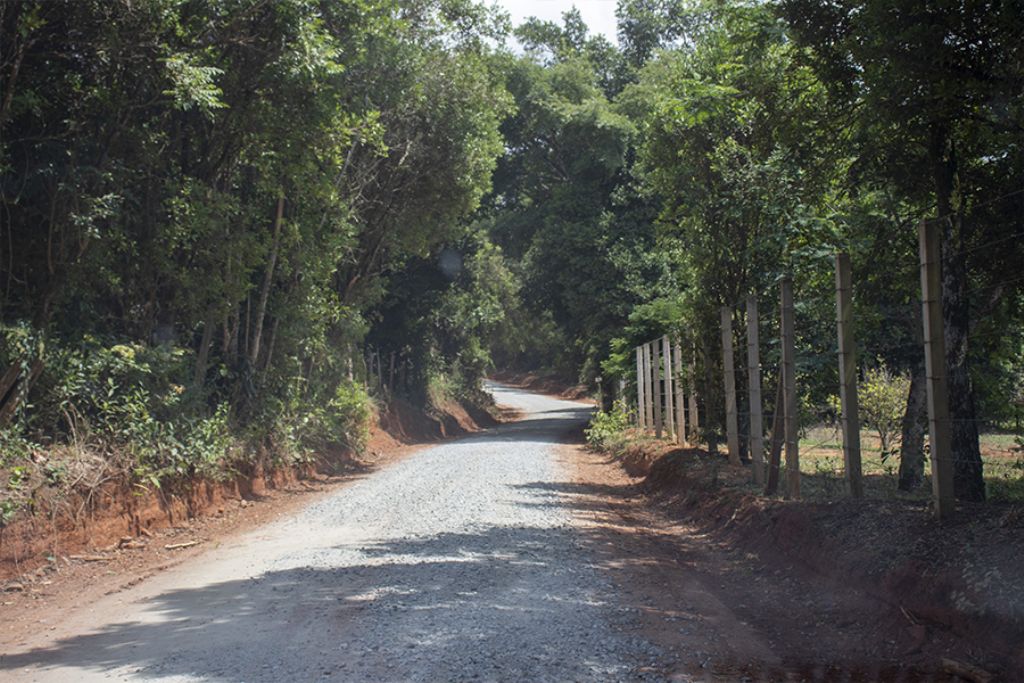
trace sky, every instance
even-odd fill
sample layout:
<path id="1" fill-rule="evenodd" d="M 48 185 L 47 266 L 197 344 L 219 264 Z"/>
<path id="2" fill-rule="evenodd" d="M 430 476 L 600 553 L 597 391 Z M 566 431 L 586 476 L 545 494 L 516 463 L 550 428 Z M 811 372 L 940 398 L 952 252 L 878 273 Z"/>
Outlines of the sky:
<path id="1" fill-rule="evenodd" d="M 513 25 L 517 26 L 531 16 L 561 24 L 562 13 L 570 9 L 575 5 L 579 10 L 591 34 L 604 34 L 614 45 L 616 41 L 616 25 L 615 16 L 616 0 L 494 0 L 496 4 L 505 9 L 511 16 Z"/>

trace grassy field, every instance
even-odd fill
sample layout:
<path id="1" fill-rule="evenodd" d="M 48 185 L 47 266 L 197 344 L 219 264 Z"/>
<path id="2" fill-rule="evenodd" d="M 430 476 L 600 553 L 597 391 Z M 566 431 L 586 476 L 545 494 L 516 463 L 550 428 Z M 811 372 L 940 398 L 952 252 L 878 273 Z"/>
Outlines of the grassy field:
<path id="1" fill-rule="evenodd" d="M 800 442 L 800 469 L 807 477 L 804 495 L 829 497 L 841 493 L 843 488 L 843 465 L 841 436 L 836 429 L 822 426 L 807 430 Z M 1024 502 L 1024 453 L 1018 440 L 1022 438 L 1018 435 L 1005 433 L 991 433 L 980 436 L 981 448 L 989 499 L 993 501 Z M 861 435 L 862 460 L 866 495 L 873 497 L 900 497 L 923 498 L 930 495 L 930 485 L 927 480 L 919 490 L 909 494 L 896 489 L 899 464 L 898 454 L 883 460 L 879 440 L 874 433 L 864 431 Z M 925 477 L 930 475 L 930 464 L 926 463 Z"/>

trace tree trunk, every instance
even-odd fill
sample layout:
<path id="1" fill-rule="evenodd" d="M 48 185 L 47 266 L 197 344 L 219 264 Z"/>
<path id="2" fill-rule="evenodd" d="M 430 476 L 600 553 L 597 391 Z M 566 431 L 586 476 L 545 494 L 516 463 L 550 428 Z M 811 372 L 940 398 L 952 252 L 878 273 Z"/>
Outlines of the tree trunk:
<path id="1" fill-rule="evenodd" d="M 213 340 L 213 334 L 216 323 L 211 320 L 206 320 L 203 324 L 203 332 L 196 357 L 193 385 L 196 390 L 201 389 L 205 383 L 210 348 Z"/>
<path id="2" fill-rule="evenodd" d="M 252 326 L 253 330 L 253 337 L 249 352 L 250 364 L 256 367 L 258 360 L 264 319 L 275 266 L 278 254 L 285 199 L 283 193 L 278 200 L 271 251 L 267 263 L 254 321 Z"/>
<path id="3" fill-rule="evenodd" d="M 41 358 L 36 358 L 29 367 L 27 374 L 22 372 L 20 363 L 15 363 L 12 367 L 19 368 L 14 381 L 5 392 L 2 404 L 0 404 L 0 427 L 5 427 L 12 421 L 16 413 L 17 409 L 28 395 L 30 388 L 44 368 L 44 364 Z M 5 375 L 4 380 L 6 384 L 10 370 Z"/>
<path id="4" fill-rule="evenodd" d="M 927 424 L 927 405 L 926 376 L 923 365 L 917 364 L 912 370 L 910 387 L 902 426 L 898 488 L 903 491 L 910 491 L 918 487 L 923 480 L 925 459 L 924 450 L 924 440 Z"/>
<path id="5" fill-rule="evenodd" d="M 964 224 L 958 195 L 957 164 L 954 146 L 947 128 L 940 124 L 934 124 L 931 131 L 930 150 L 938 209 L 943 231 L 942 256 L 942 292 L 950 406 L 955 495 L 962 500 L 982 501 L 986 498 L 973 393 L 968 366 L 969 304 L 967 294 L 967 273 L 964 249 Z"/>
<path id="6" fill-rule="evenodd" d="M 262 365 L 262 370 L 265 371 L 271 366 L 277 335 L 280 319 L 275 317 L 271 326 L 271 330 Z"/>
<path id="7" fill-rule="evenodd" d="M 724 412 L 717 408 L 719 398 L 713 389 L 715 383 L 711 363 L 711 359 L 706 342 L 702 340 L 701 348 L 704 368 L 704 389 L 703 394 L 705 409 L 705 433 L 708 453 L 717 454 L 718 448 L 718 435 L 723 428 Z"/>

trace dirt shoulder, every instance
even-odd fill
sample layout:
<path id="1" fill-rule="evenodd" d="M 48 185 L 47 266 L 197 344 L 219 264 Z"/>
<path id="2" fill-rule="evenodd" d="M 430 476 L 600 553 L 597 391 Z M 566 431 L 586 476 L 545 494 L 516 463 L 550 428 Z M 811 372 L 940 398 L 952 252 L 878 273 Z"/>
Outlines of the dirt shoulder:
<path id="1" fill-rule="evenodd" d="M 568 445 L 562 457 L 575 476 L 575 508 L 582 525 L 601 528 L 616 539 L 601 561 L 644 618 L 645 630 L 677 661 L 676 669 L 660 673 L 711 680 L 790 680 L 953 681 L 948 661 L 981 667 L 997 680 L 1021 680 L 1021 623 L 1012 621 L 1021 594 L 1012 595 L 1014 577 L 996 587 L 993 579 L 1019 564 L 1021 533 L 1005 527 L 996 513 L 956 528 L 933 527 L 925 510 L 897 510 L 873 504 L 819 504 L 766 500 L 728 482 L 745 476 L 702 461 L 712 456 L 670 449 L 646 459 L 636 452 L 628 462 Z M 987 593 L 986 605 L 1002 605 L 979 613 L 979 589 Z M 972 584 L 974 572 L 990 578 Z"/>
<path id="2" fill-rule="evenodd" d="M 199 482 L 188 501 L 140 497 L 136 500 L 123 500 L 115 491 L 78 525 L 43 519 L 28 520 L 20 527 L 8 528 L 0 579 L 0 643 L 17 643 L 19 636 L 55 623 L 65 609 L 87 605 L 100 597 L 129 588 L 157 573 L 190 560 L 236 536 L 290 514 L 378 470 L 444 440 L 491 426 L 497 418 L 484 412 L 453 405 L 436 414 L 426 415 L 405 403 L 396 403 L 381 417 L 364 455 L 332 454 L 329 474 L 311 467 L 255 473 L 226 483 Z M 29 538 L 20 548 L 12 546 L 17 533 Z M 508 419 L 495 410 L 498 419 Z"/>

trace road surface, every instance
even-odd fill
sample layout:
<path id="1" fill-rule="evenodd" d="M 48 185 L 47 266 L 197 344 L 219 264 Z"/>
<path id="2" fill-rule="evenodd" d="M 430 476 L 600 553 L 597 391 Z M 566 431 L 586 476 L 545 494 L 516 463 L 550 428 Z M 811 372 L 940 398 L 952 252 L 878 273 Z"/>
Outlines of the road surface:
<path id="1" fill-rule="evenodd" d="M 43 681 L 136 680 L 159 681 L 438 681 L 442 680 L 565 681 L 658 680 L 651 666 L 661 655 L 657 646 L 643 639 L 634 608 L 619 603 L 609 578 L 599 569 L 561 494 L 567 475 L 556 453 L 560 443 L 587 418 L 588 406 L 495 386 L 496 401 L 522 411 L 525 419 L 421 451 L 342 488 L 295 515 L 220 545 L 194 560 L 68 614 L 55 630 L 32 634 L 0 658 L 0 679 Z"/>

